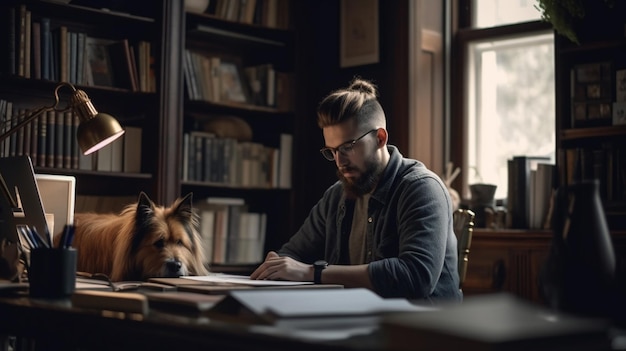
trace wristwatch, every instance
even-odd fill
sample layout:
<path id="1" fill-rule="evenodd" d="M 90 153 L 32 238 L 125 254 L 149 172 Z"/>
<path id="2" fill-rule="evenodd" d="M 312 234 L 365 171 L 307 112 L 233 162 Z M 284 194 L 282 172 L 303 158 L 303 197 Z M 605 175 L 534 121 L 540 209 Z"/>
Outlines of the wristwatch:
<path id="1" fill-rule="evenodd" d="M 328 264 L 326 261 L 322 260 L 318 260 L 313 263 L 314 271 L 314 284 L 321 284 L 321 274 L 323 270 L 327 268 Z"/>

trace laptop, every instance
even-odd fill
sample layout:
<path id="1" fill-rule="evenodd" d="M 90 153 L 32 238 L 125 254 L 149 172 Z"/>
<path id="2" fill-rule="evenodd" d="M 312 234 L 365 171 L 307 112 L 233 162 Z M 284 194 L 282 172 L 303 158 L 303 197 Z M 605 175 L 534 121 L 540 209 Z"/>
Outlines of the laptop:
<path id="1" fill-rule="evenodd" d="M 0 203 L 2 215 L 2 235 L 9 235 L 14 240 L 16 238 L 10 234 L 17 235 L 15 226 L 23 225 L 35 228 L 45 242 L 50 243 L 52 238 L 48 229 L 44 208 L 39 193 L 31 160 L 29 156 L 21 156 L 0 158 L 0 174 L 4 182 L 2 187 L 4 200 Z M 11 208 L 6 208 L 8 204 Z"/>
<path id="2" fill-rule="evenodd" d="M 73 224 L 74 220 L 75 204 L 75 195 L 76 179 L 74 176 L 42 174 L 35 174 L 35 178 L 44 210 L 47 215 L 53 214 L 53 228 L 51 228 L 51 233 L 53 237 L 57 235 L 61 234 L 66 224 Z"/>

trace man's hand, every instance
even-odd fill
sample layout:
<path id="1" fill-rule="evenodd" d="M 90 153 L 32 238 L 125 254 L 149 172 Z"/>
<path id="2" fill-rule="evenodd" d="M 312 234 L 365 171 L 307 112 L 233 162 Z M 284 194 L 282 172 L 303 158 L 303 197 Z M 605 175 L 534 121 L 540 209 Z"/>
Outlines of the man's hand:
<path id="1" fill-rule="evenodd" d="M 288 257 L 282 257 L 273 251 L 269 251 L 264 261 L 250 276 L 251 279 L 260 280 L 278 280 L 301 281 L 313 281 L 313 269 L 312 265 L 305 264 Z"/>

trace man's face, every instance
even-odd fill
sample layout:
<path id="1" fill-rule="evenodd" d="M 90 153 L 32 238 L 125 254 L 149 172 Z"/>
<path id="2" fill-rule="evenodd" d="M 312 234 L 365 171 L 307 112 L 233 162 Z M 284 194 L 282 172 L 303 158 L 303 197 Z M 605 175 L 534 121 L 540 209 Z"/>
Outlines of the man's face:
<path id="1" fill-rule="evenodd" d="M 377 183 L 384 166 L 381 163 L 380 156 L 377 152 L 378 148 L 378 129 L 364 130 L 358 128 L 348 121 L 347 123 L 323 128 L 323 133 L 326 146 L 331 149 L 337 169 L 337 174 L 344 186 L 346 192 L 349 197 L 357 197 L 372 191 Z"/>

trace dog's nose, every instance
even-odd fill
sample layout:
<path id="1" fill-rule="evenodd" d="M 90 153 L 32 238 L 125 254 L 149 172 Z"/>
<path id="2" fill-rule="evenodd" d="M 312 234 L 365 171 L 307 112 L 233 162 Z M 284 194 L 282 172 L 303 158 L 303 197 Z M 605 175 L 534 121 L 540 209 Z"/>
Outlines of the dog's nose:
<path id="1" fill-rule="evenodd" d="M 175 260 L 169 260 L 166 264 L 167 271 L 173 273 L 179 273 L 182 267 L 182 263 L 180 261 L 173 259 Z"/>

